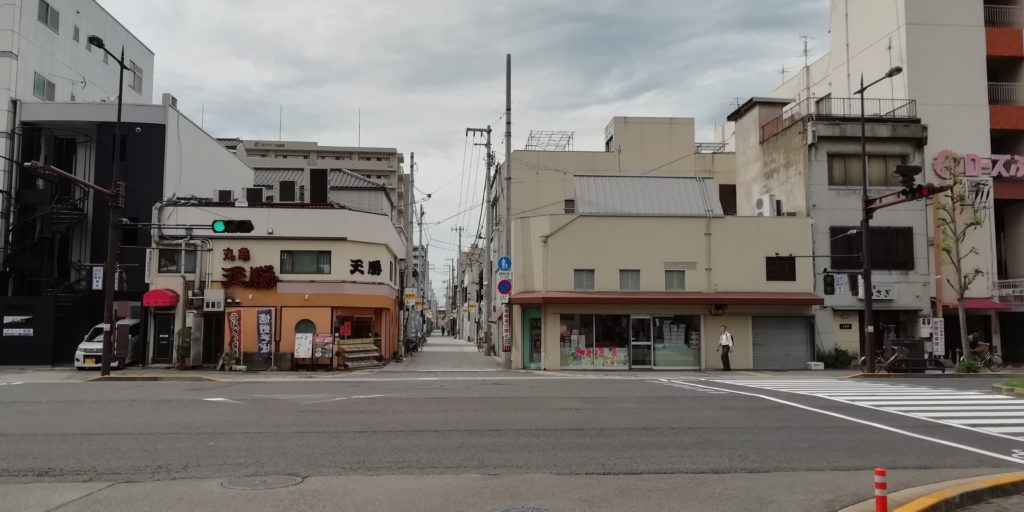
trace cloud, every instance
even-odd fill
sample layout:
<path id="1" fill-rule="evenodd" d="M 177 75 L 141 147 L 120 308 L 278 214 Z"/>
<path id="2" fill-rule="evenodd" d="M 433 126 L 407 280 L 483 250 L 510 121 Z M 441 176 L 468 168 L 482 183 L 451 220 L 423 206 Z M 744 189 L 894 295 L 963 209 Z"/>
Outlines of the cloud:
<path id="1" fill-rule="evenodd" d="M 731 109 L 732 98 L 768 94 L 781 80 L 782 66 L 794 71 L 802 63 L 800 35 L 812 36 L 812 53 L 820 54 L 827 45 L 828 0 L 529 0 L 486 2 L 463 0 L 300 0 L 284 3 L 268 0 L 101 0 L 103 5 L 156 53 L 155 93 L 175 93 L 184 112 L 218 137 L 277 138 L 279 109 L 283 109 L 283 139 L 312 140 L 328 145 L 355 145 L 358 137 L 357 112 L 362 110 L 362 144 L 415 152 L 419 166 L 417 188 L 436 194 L 426 205 L 426 221 L 443 219 L 478 200 L 482 177 L 472 193 L 465 191 L 463 153 L 471 160 L 464 128 L 491 125 L 500 157 L 503 128 L 505 53 L 513 54 L 513 147 L 521 147 L 530 129 L 577 130 L 576 149 L 602 149 L 603 126 L 614 115 L 695 116 L 700 137 L 708 137 Z M 440 267 L 454 241 L 451 222 L 431 227 L 430 235 L 438 241 L 433 260 Z M 476 230 L 476 215 L 462 215 L 459 220 Z M 478 152 L 474 171 L 483 173 Z"/>

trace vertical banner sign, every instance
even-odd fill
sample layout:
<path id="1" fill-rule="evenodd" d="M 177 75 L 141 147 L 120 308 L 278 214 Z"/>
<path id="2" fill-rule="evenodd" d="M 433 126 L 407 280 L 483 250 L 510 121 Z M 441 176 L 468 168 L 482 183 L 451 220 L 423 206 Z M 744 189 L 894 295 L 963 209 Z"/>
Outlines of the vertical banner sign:
<path id="1" fill-rule="evenodd" d="M 510 307 L 504 306 L 502 309 L 502 352 L 511 352 L 510 320 Z"/>
<path id="2" fill-rule="evenodd" d="M 241 311 L 236 309 L 237 310 L 231 310 L 227 313 L 230 338 L 230 344 L 231 350 L 236 359 L 241 359 L 241 337 L 242 333 L 241 328 Z"/>
<path id="3" fill-rule="evenodd" d="M 259 309 L 257 312 L 258 346 L 259 356 L 264 359 L 271 359 L 273 351 L 273 309 Z"/>
<path id="4" fill-rule="evenodd" d="M 946 351 L 945 345 L 944 322 L 944 318 L 936 317 L 931 319 L 933 350 L 933 352 L 938 355 L 944 355 Z"/>
<path id="5" fill-rule="evenodd" d="M 149 248 L 150 249 L 146 249 L 145 263 L 144 274 L 144 282 L 148 284 L 152 282 L 152 277 L 151 275 L 152 269 L 153 249 Z"/>
<path id="6" fill-rule="evenodd" d="M 92 290 L 103 290 L 103 281 L 104 267 L 100 266 L 92 266 L 91 287 Z"/>

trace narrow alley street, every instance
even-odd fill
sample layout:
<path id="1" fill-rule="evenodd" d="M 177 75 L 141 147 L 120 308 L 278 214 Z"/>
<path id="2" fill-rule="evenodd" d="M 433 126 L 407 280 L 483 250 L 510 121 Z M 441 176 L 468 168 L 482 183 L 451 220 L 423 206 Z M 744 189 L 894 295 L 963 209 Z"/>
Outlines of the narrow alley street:
<path id="1" fill-rule="evenodd" d="M 428 340 L 424 347 L 419 351 L 407 356 L 404 362 L 388 364 L 382 371 L 401 372 L 436 372 L 459 371 L 495 371 L 501 369 L 501 362 L 499 358 L 485 355 L 477 348 L 475 343 L 460 340 L 450 336 L 441 336 L 435 332 Z"/>

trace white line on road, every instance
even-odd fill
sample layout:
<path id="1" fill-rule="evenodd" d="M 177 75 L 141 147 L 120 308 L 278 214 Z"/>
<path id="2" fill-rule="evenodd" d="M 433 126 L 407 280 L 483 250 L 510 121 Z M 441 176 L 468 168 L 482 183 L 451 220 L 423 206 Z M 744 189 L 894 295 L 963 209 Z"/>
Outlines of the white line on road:
<path id="1" fill-rule="evenodd" d="M 394 396 L 394 394 L 379 394 L 375 395 L 364 395 L 344 397 L 338 397 L 329 399 L 309 401 L 301 403 L 305 405 L 308 404 L 313 404 L 333 402 L 354 399 L 362 399 L 375 398 L 389 396 Z"/>
<path id="2" fill-rule="evenodd" d="M 1024 460 L 980 449 L 957 443 L 915 433 L 889 426 L 856 418 L 833 412 L 819 409 L 761 394 L 721 388 L 696 384 L 691 385 L 709 389 L 755 397 L 826 415 L 900 434 L 911 437 L 968 451 L 1019 464 L 1024 464 Z"/>
<path id="3" fill-rule="evenodd" d="M 1024 411 L 993 411 L 987 410 L 979 411 L 960 410 L 951 412 L 920 412 L 916 414 L 923 417 L 946 418 L 964 418 L 1005 417 L 1024 417 Z"/>
<path id="4" fill-rule="evenodd" d="M 913 411 L 997 411 L 1020 410 L 1024 411 L 1024 404 L 1019 403 L 1015 405 L 1005 404 L 1007 405 L 987 405 L 989 404 L 977 405 L 947 406 L 909 406 L 887 407 L 887 410 L 898 411 L 904 411 L 908 412 Z"/>
<path id="5" fill-rule="evenodd" d="M 213 397 L 215 398 L 205 398 L 202 400 L 207 401 L 216 402 L 229 403 L 240 404 L 243 402 L 236 401 L 231 399 L 218 397 Z"/>

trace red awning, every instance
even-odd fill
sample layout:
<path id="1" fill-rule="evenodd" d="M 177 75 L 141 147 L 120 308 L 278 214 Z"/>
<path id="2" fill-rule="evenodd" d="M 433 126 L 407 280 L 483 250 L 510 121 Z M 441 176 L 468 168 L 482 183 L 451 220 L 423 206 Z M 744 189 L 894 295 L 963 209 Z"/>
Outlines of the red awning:
<path id="1" fill-rule="evenodd" d="M 499 321 L 501 319 L 502 315 L 502 309 L 499 308 L 499 309 L 494 312 L 490 317 L 488 321 L 490 322 L 488 323 L 495 323 Z"/>
<path id="2" fill-rule="evenodd" d="M 686 292 L 611 292 L 525 292 L 512 295 L 509 303 L 528 305 L 551 304 L 623 304 L 646 305 L 764 305 L 801 306 L 824 305 L 824 298 L 811 293 L 730 292 L 708 293 Z"/>
<path id="3" fill-rule="evenodd" d="M 962 301 L 966 310 L 1003 310 L 1012 309 L 1013 306 L 990 299 L 982 299 L 984 298 L 974 299 L 969 298 Z M 948 304 L 947 307 L 953 309 L 957 308 L 957 304 Z"/>
<path id="4" fill-rule="evenodd" d="M 142 302 L 144 307 L 171 307 L 176 306 L 179 300 L 179 296 L 177 292 L 169 289 L 154 289 L 146 292 L 143 296 Z"/>

